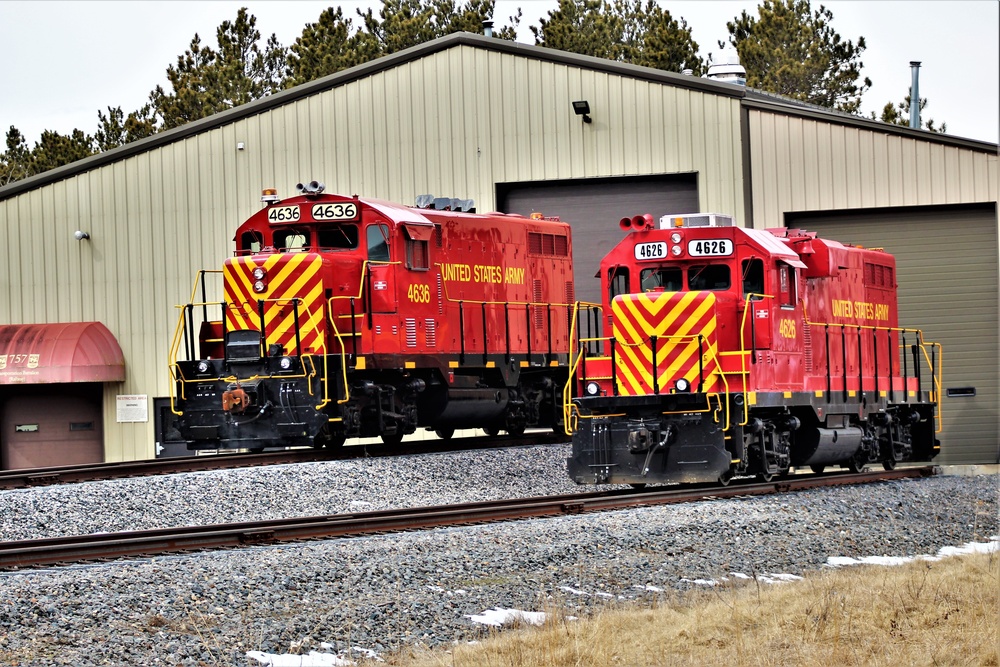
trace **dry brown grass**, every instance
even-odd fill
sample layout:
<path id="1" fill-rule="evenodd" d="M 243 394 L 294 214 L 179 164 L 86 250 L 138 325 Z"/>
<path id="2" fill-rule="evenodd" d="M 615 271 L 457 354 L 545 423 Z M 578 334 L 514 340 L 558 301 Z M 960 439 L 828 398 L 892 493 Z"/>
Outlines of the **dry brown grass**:
<path id="1" fill-rule="evenodd" d="M 543 627 L 502 631 L 483 643 L 430 652 L 407 651 L 387 658 L 387 663 L 399 667 L 573 667 L 597 665 L 648 666 L 673 665 L 723 665 L 727 667 L 789 665 L 856 665 L 901 667 L 913 665 L 964 665 L 998 666 L 1000 657 L 1000 553 L 947 558 L 936 562 L 919 561 L 900 567 L 858 567 L 815 573 L 798 582 L 776 585 L 740 583 L 674 597 L 650 609 L 609 610 L 587 620 L 569 621 L 555 613 Z"/>

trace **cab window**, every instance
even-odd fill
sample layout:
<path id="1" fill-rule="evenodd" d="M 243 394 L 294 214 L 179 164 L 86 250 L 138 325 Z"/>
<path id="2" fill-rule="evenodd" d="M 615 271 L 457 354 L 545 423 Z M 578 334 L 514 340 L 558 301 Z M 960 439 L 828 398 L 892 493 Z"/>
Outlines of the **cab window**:
<path id="1" fill-rule="evenodd" d="M 781 306 L 787 308 L 794 308 L 796 300 L 796 291 L 795 268 L 785 263 L 778 263 L 779 283 L 779 301 Z"/>
<path id="2" fill-rule="evenodd" d="M 389 262 L 390 258 L 388 242 L 389 229 L 387 225 L 372 225 L 367 228 L 366 234 L 369 260 L 375 262 Z"/>
<path id="3" fill-rule="evenodd" d="M 656 291 L 663 291 L 674 292 L 683 290 L 683 274 L 681 269 L 677 267 L 657 267 L 643 270 L 640 275 L 641 288 L 643 292 Z"/>
<path id="4" fill-rule="evenodd" d="M 764 294 L 764 265 L 762 260 L 758 258 L 744 259 L 741 265 L 742 287 L 742 293 L 744 297 L 750 294 L 755 294 L 760 295 Z M 758 296 L 752 299 L 758 300 L 764 297 Z"/>
<path id="5" fill-rule="evenodd" d="M 318 230 L 317 235 L 317 241 L 320 250 L 327 251 L 337 250 L 354 249 L 358 247 L 359 236 L 358 227 L 355 225 L 337 225 L 330 227 L 326 227 Z"/>
<path id="6" fill-rule="evenodd" d="M 263 246 L 262 235 L 259 231 L 247 231 L 242 234 L 240 238 L 240 254 L 250 254 L 259 252 Z"/>
<path id="7" fill-rule="evenodd" d="M 617 295 L 629 293 L 629 271 L 627 267 L 617 267 L 609 271 L 609 302 L 613 300 Z"/>
<path id="8" fill-rule="evenodd" d="M 693 266 L 688 269 L 688 289 L 692 291 L 700 291 L 704 290 L 719 291 L 730 289 L 731 284 L 730 269 L 728 265 L 724 264 Z"/>
<path id="9" fill-rule="evenodd" d="M 305 250 L 309 245 L 309 233 L 305 231 L 289 229 L 278 231 L 274 233 L 274 241 L 275 247 L 279 250 L 294 252 L 300 252 Z"/>

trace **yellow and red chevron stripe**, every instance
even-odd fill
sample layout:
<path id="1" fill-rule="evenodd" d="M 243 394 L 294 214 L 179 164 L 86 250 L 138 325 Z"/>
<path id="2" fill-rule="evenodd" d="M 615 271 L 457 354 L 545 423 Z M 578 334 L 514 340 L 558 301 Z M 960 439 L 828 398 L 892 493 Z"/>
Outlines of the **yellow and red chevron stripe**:
<path id="1" fill-rule="evenodd" d="M 656 354 L 657 386 L 660 393 L 669 393 L 677 379 L 684 378 L 689 381 L 693 390 L 697 390 L 700 376 L 699 355 L 699 336 L 701 336 L 701 368 L 704 374 L 703 390 L 707 392 L 718 391 L 719 371 L 717 359 L 716 298 L 711 292 L 655 292 L 649 293 L 618 295 L 612 302 L 613 334 L 616 340 L 616 373 L 619 383 L 619 392 L 623 395 L 644 395 L 653 393 L 653 354 L 651 337 L 656 336 Z"/>
<path id="2" fill-rule="evenodd" d="M 307 253 L 282 253 L 259 257 L 241 257 L 228 260 L 224 267 L 224 291 L 227 304 L 227 330 L 259 330 L 258 300 L 265 300 L 264 309 L 267 344 L 282 344 L 287 355 L 295 352 L 295 311 L 292 299 L 299 298 L 298 319 L 300 339 L 303 353 L 319 353 L 325 351 L 324 291 L 320 271 L 323 262 L 318 255 Z M 257 267 L 265 270 L 265 292 L 255 293 L 253 272 Z"/>

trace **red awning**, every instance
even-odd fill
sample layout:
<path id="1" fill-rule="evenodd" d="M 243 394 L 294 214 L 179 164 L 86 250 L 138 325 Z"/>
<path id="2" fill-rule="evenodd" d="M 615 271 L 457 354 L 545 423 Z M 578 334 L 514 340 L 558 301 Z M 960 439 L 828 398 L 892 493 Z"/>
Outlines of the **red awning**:
<path id="1" fill-rule="evenodd" d="M 116 382 L 125 380 L 125 364 L 122 350 L 112 333 L 100 322 L 76 322 L 70 323 L 32 324 L 0 326 L 0 385 L 87 382 Z"/>

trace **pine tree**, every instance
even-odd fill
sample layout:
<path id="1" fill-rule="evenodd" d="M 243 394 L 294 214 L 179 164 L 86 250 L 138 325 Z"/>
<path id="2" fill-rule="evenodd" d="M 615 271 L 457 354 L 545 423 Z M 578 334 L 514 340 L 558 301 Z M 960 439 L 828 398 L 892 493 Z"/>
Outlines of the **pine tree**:
<path id="1" fill-rule="evenodd" d="M 540 27 L 530 26 L 537 45 L 592 56 L 671 71 L 679 71 L 688 68 L 700 76 L 705 63 L 698 55 L 698 45 L 692 38 L 691 31 L 684 19 L 676 20 L 653 0 L 620 0 L 610 3 L 605 0 L 560 0 L 558 7 L 548 13 L 548 19 L 540 19 Z"/>
<path id="2" fill-rule="evenodd" d="M 809 0 L 765 0 L 758 8 L 758 17 L 753 17 L 744 12 L 727 25 L 730 35 L 729 41 L 736 49 L 747 75 L 748 86 L 849 113 L 858 113 L 862 95 L 872 84 L 866 76 L 858 83 L 863 65 L 859 58 L 866 48 L 864 37 L 859 37 L 856 44 L 850 40 L 844 41 L 830 24 L 834 14 L 823 6 L 813 12 Z"/>
<path id="3" fill-rule="evenodd" d="M 168 93 L 158 86 L 150 94 L 150 103 L 162 129 L 170 129 L 263 97 L 280 89 L 283 83 L 285 51 L 272 33 L 262 50 L 258 45 L 261 36 L 256 27 L 256 18 L 241 7 L 234 22 L 224 21 L 217 30 L 218 51 L 202 44 L 199 35 L 195 34 L 188 50 L 178 58 L 176 66 L 167 67 L 167 76 L 173 90 Z"/>

